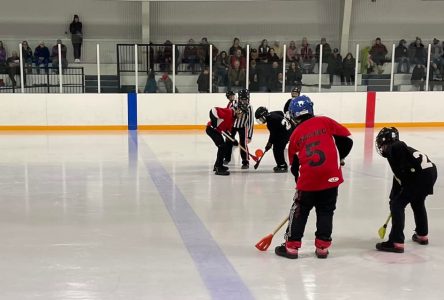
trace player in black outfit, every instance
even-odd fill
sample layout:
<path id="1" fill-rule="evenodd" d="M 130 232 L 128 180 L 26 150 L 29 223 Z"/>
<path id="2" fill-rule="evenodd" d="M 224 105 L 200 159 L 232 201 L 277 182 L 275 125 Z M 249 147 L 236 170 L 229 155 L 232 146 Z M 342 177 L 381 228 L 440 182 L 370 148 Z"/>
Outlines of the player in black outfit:
<path id="1" fill-rule="evenodd" d="M 392 226 L 388 241 L 376 244 L 376 248 L 381 251 L 393 252 L 400 253 L 404 253 L 404 245 L 405 207 L 410 203 L 413 211 L 416 227 L 415 232 L 412 237 L 412 240 L 422 245 L 428 244 L 428 227 L 427 214 L 425 206 L 425 200 L 428 195 L 433 194 L 433 187 L 437 178 L 437 168 L 424 153 L 422 153 L 399 140 L 399 133 L 397 129 L 393 127 L 383 128 L 376 137 L 376 148 L 379 154 L 387 159 L 394 174 L 392 189 L 390 195 L 390 209 L 392 217 Z"/>
<path id="2" fill-rule="evenodd" d="M 258 123 L 262 124 L 266 123 L 268 129 L 270 133 L 268 141 L 265 147 L 266 151 L 270 150 L 273 146 L 273 153 L 277 166 L 273 168 L 274 172 L 279 173 L 288 172 L 288 166 L 285 160 L 284 152 L 285 148 L 293 129 L 289 122 L 284 118 L 284 113 L 281 111 L 276 111 L 268 112 L 267 107 L 259 107 L 255 113 L 255 117 Z"/>
<path id="3" fill-rule="evenodd" d="M 297 97 L 300 96 L 301 91 L 301 87 L 299 86 L 297 86 L 293 88 L 291 92 L 291 98 L 286 101 L 288 102 L 285 103 L 283 111 L 284 111 L 284 114 L 288 114 L 287 113 L 289 109 L 289 106 L 292 100 Z M 289 119 L 290 119 L 289 115 L 288 118 Z"/>

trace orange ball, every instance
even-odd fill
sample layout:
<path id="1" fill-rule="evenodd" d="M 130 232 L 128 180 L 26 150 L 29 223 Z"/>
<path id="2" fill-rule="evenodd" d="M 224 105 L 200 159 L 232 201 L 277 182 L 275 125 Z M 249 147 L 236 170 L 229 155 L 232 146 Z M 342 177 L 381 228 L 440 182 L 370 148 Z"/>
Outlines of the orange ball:
<path id="1" fill-rule="evenodd" d="M 263 152 L 261 149 L 257 149 L 255 152 L 255 155 L 260 158 L 261 157 L 262 157 L 264 153 Z"/>

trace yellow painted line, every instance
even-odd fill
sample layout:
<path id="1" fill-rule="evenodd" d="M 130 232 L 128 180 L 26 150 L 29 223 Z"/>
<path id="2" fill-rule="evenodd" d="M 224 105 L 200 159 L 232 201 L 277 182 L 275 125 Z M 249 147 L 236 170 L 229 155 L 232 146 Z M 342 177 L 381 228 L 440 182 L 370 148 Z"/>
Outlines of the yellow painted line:
<path id="1" fill-rule="evenodd" d="M 78 126 L 72 126 L 68 125 L 58 126 L 43 126 L 23 125 L 25 126 L 17 125 L 12 126 L 0 126 L 0 131 L 24 131 L 57 130 L 111 130 L 128 130 L 128 126 L 116 125 L 99 125 L 95 126 L 93 125 L 83 126 L 84 125 Z"/>
<path id="2" fill-rule="evenodd" d="M 0 126 L 0 131 L 60 131 L 67 130 L 65 131 L 74 130 L 86 131 L 103 130 L 128 130 L 127 125 L 83 125 L 79 126 L 73 125 L 49 126 L 15 125 L 7 126 L 7 125 Z M 199 130 L 204 130 L 207 125 L 139 125 L 138 130 L 157 131 L 176 131 Z M 402 122 L 398 123 L 394 122 L 395 123 L 375 123 L 376 128 L 392 126 L 397 127 L 444 127 L 444 122 Z M 365 128 L 365 123 L 343 123 L 344 126 L 350 128 Z M 266 130 L 266 124 L 257 124 L 253 127 L 257 130 Z"/>

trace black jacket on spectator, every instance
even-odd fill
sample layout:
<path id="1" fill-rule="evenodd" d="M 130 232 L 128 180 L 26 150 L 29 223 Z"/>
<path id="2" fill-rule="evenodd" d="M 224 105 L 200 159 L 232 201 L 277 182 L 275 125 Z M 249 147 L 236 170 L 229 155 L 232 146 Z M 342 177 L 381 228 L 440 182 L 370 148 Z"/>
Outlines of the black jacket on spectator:
<path id="1" fill-rule="evenodd" d="M 416 65 L 413 70 L 411 78 L 412 81 L 418 80 L 418 81 L 423 79 L 424 81 L 426 78 L 426 76 L 425 67 L 421 65 L 420 66 Z"/>
<path id="2" fill-rule="evenodd" d="M 300 85 L 300 84 L 302 80 L 302 72 L 300 68 L 298 67 L 294 70 L 292 68 L 288 69 L 286 78 L 286 82 L 288 86 L 293 86 Z"/>
<path id="3" fill-rule="evenodd" d="M 324 64 L 328 58 L 332 53 L 332 50 L 329 44 L 327 43 L 326 42 L 323 46 L 323 55 L 322 57 Z M 315 52 L 315 56 L 317 61 L 319 62 L 320 50 L 320 45 L 319 43 L 316 47 Z"/>
<path id="4" fill-rule="evenodd" d="M 200 92 L 209 93 L 209 74 L 206 74 L 202 71 L 199 76 L 197 81 L 198 87 L 198 91 Z"/>
<path id="5" fill-rule="evenodd" d="M 399 45 L 395 48 L 395 59 L 396 59 L 404 57 L 408 57 L 408 51 L 407 47 L 403 46 L 402 42 L 400 41 Z"/>
<path id="6" fill-rule="evenodd" d="M 337 53 L 336 58 L 334 54 L 331 54 L 327 60 L 328 65 L 327 69 L 327 73 L 332 74 L 341 74 L 342 72 L 342 58 L 340 54 L 338 54 Z"/>
<path id="7" fill-rule="evenodd" d="M 351 58 L 351 59 L 344 58 L 343 63 L 342 62 L 343 71 L 344 75 L 353 75 L 355 74 L 355 70 L 356 62 L 355 58 Z"/>

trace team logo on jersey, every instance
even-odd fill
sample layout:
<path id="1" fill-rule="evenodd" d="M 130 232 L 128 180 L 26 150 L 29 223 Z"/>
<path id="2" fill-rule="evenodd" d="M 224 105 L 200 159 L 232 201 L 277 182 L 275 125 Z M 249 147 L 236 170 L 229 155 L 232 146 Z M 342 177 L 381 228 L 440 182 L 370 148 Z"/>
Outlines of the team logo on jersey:
<path id="1" fill-rule="evenodd" d="M 340 181 L 339 180 L 339 178 L 337 177 L 331 177 L 333 178 L 329 178 L 328 181 L 332 183 Z"/>

